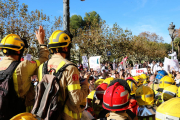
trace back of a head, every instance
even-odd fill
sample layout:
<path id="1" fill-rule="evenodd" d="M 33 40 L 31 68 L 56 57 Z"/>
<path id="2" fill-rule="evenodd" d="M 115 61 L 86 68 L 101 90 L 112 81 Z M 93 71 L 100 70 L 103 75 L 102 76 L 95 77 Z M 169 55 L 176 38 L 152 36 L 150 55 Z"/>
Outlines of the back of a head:
<path id="1" fill-rule="evenodd" d="M 64 53 L 68 55 L 67 57 L 71 57 L 67 54 L 71 54 L 70 53 L 72 38 L 73 36 L 67 31 L 65 31 L 57 30 L 53 32 L 49 39 L 49 42 L 48 47 L 51 51 L 51 54 L 56 53 Z M 63 49 L 64 47 L 68 47 L 68 51 L 64 51 Z"/>
<path id="2" fill-rule="evenodd" d="M 17 55 L 21 57 L 22 57 L 23 51 L 24 53 L 24 48 L 28 48 L 28 45 L 26 40 L 19 37 L 18 35 L 14 34 L 10 34 L 8 35 L 2 39 L 0 43 L 0 47 L 2 50 L 4 55 L 8 56 L 11 55 Z M 20 61 L 20 58 L 19 59 Z"/>
<path id="3" fill-rule="evenodd" d="M 125 80 L 119 79 L 115 79 L 117 80 L 112 81 L 106 90 L 103 97 L 103 108 L 107 110 L 114 111 L 120 111 L 127 110 L 129 105 L 129 95 L 131 91 L 129 87 L 129 86 Z"/>
<path id="4" fill-rule="evenodd" d="M 167 75 L 162 78 L 161 79 L 159 84 L 159 88 L 164 89 L 169 86 L 172 85 L 176 84 L 175 83 L 175 82 L 172 78 Z"/>

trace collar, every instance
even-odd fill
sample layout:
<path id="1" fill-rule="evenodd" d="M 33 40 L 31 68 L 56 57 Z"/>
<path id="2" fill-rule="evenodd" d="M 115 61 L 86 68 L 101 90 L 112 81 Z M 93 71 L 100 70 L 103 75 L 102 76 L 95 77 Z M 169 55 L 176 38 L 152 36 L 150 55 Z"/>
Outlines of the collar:
<path id="1" fill-rule="evenodd" d="M 66 59 L 64 58 L 60 55 L 53 54 L 52 57 L 53 58 L 60 58 L 63 59 L 61 58 Z"/>
<path id="2" fill-rule="evenodd" d="M 14 58 L 5 56 L 2 61 L 7 60 L 11 60 L 16 61 Z"/>

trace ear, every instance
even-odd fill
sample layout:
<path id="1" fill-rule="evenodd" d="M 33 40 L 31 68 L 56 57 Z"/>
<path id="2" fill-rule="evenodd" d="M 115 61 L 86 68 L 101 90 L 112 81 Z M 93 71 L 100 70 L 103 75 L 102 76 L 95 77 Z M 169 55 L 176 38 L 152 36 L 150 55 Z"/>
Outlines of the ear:
<path id="1" fill-rule="evenodd" d="M 68 52 L 68 47 L 64 47 L 63 50 L 63 51 Z"/>

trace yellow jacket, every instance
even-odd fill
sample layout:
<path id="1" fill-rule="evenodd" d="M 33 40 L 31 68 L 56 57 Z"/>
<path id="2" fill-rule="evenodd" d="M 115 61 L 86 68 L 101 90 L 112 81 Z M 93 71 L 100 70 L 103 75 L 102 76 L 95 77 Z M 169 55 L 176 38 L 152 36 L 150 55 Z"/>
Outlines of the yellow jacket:
<path id="1" fill-rule="evenodd" d="M 60 87 L 61 95 L 59 96 L 59 100 L 62 101 L 62 105 L 63 104 L 67 95 L 69 96 L 67 101 L 65 105 L 64 111 L 61 116 L 65 120 L 80 120 L 82 111 L 81 110 L 80 105 L 88 95 L 88 86 L 86 85 L 80 85 L 79 78 L 79 72 L 76 66 L 71 65 L 67 67 L 63 73 L 62 77 L 60 81 Z M 52 57 L 48 62 L 48 69 L 49 71 L 52 67 L 53 68 L 57 70 L 63 66 L 63 65 L 71 63 L 71 62 L 63 58 L 62 56 L 58 55 L 52 55 Z M 42 72 L 43 64 L 39 67 L 38 74 L 38 79 L 41 80 L 42 78 Z"/>

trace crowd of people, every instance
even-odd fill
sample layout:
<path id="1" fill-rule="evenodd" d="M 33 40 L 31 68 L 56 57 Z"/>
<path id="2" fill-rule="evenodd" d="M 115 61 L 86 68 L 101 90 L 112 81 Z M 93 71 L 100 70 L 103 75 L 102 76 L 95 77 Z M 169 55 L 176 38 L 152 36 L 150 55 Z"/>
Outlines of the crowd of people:
<path id="1" fill-rule="evenodd" d="M 174 71 L 174 69 L 167 71 L 164 70 L 162 62 L 151 61 L 152 63 L 147 62 L 147 61 L 142 64 L 135 63 L 134 65 L 130 64 L 114 63 L 107 62 L 101 65 L 101 69 L 96 70 L 84 67 L 81 63 L 78 67 L 73 63 L 69 61 L 72 38 L 72 35 L 67 31 L 55 30 L 49 38 L 48 48 L 44 41 L 45 36 L 43 27 L 41 25 L 35 34 L 39 44 L 39 56 L 38 60 L 21 60 L 25 49 L 28 48 L 27 41 L 15 34 L 10 34 L 3 38 L 0 43 L 0 48 L 5 56 L 0 63 L 0 120 L 79 120 L 93 120 L 97 119 L 104 120 L 138 120 L 136 119 L 145 120 L 164 120 L 166 119 L 175 120 L 180 118 L 180 114 L 179 110 L 180 106 L 180 91 L 179 84 L 180 76 L 179 71 Z M 132 75 L 131 71 L 140 68 L 146 68 L 148 73 L 143 73 L 139 75 Z M 51 58 L 47 57 L 51 54 Z"/>

